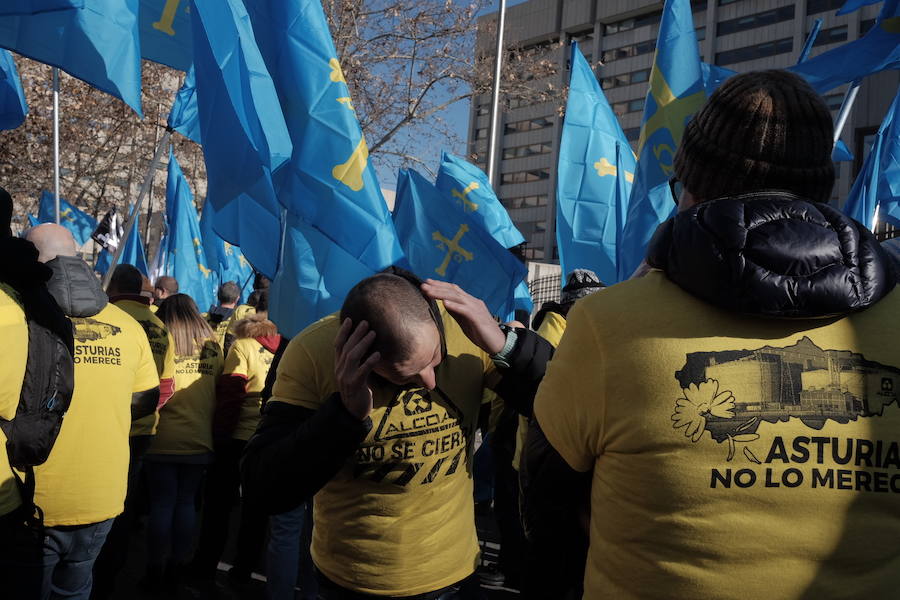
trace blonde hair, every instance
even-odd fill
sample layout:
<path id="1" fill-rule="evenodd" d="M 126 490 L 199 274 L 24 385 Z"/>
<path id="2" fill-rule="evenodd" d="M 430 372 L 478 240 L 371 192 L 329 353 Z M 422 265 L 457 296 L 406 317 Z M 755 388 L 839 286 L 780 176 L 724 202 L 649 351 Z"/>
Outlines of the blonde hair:
<path id="1" fill-rule="evenodd" d="M 174 338 L 176 354 L 183 356 L 192 356 L 209 340 L 215 340 L 215 333 L 207 322 L 200 314 L 196 304 L 192 298 L 185 294 L 175 294 L 165 299 L 160 305 L 157 315 L 164 323 Z"/>

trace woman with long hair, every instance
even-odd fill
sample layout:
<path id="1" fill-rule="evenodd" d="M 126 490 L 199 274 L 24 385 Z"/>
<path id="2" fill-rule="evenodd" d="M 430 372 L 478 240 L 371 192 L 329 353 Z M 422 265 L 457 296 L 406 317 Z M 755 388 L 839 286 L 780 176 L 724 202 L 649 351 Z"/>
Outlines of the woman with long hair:
<path id="1" fill-rule="evenodd" d="M 207 467 L 213 460 L 212 425 L 216 402 L 216 382 L 224 369 L 222 351 L 209 324 L 202 318 L 194 301 L 186 294 L 174 294 L 161 303 L 157 316 L 165 323 L 175 341 L 175 393 L 161 409 L 157 433 L 145 458 L 145 470 L 150 500 L 148 543 L 149 552 L 146 582 L 150 589 L 175 588 L 185 565 L 191 557 L 196 517 L 195 499 Z"/>

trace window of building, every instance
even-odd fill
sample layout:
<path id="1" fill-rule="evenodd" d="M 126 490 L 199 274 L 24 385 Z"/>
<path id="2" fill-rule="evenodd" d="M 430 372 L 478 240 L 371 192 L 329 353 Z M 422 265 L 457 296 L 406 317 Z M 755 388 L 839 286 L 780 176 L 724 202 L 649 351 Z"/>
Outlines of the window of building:
<path id="1" fill-rule="evenodd" d="M 627 140 L 632 141 L 639 139 L 640 135 L 640 127 L 636 127 L 634 128 L 630 128 L 623 131 Z"/>
<path id="2" fill-rule="evenodd" d="M 475 139 L 479 140 L 482 139 L 486 139 L 488 134 L 488 128 L 480 128 L 475 130 Z"/>
<path id="3" fill-rule="evenodd" d="M 718 36 L 722 36 L 748 30 L 766 26 L 793 19 L 795 14 L 795 7 L 791 5 L 720 22 L 717 27 Z"/>
<path id="4" fill-rule="evenodd" d="M 613 111 L 618 115 L 621 115 L 633 112 L 637 112 L 643 110 L 645 101 L 645 97 L 631 100 L 612 104 Z"/>
<path id="5" fill-rule="evenodd" d="M 602 55 L 602 59 L 604 64 L 617 60 L 636 56 L 648 53 L 652 53 L 655 49 L 656 45 L 656 40 L 654 39 L 622 47 L 604 51 Z"/>
<path id="6" fill-rule="evenodd" d="M 809 15 L 833 10 L 837 10 L 843 6 L 846 0 L 808 0 L 806 13 Z"/>
<path id="7" fill-rule="evenodd" d="M 662 11 L 658 10 L 651 13 L 647 13 L 639 16 L 611 23 L 605 25 L 604 30 L 606 35 L 622 32 L 654 24 L 659 23 L 661 19 Z"/>
<path id="8" fill-rule="evenodd" d="M 605 77 L 601 79 L 601 85 L 603 89 L 607 89 L 629 85 L 637 83 L 643 83 L 649 80 L 650 74 L 650 69 L 642 69 L 637 71 Z"/>
<path id="9" fill-rule="evenodd" d="M 531 195 L 525 196 L 501 199 L 502 204 L 509 209 L 524 208 L 528 208 L 542 206 L 546 206 L 548 202 L 548 195 Z"/>
<path id="10" fill-rule="evenodd" d="M 821 29 L 812 46 L 818 46 L 845 41 L 848 37 L 848 26 L 846 25 L 836 27 L 822 30 Z"/>
<path id="11" fill-rule="evenodd" d="M 715 62 L 716 65 L 725 65 L 757 59 L 778 55 L 779 54 L 792 52 L 793 48 L 793 38 L 784 38 L 784 39 L 773 41 L 728 51 L 716 53 Z"/>
<path id="12" fill-rule="evenodd" d="M 691 4 L 693 12 L 696 13 L 696 12 L 706 10 L 707 6 L 707 0 L 691 0 Z"/>
<path id="13" fill-rule="evenodd" d="M 697 42 L 702 41 L 706 39 L 706 28 L 707 27 L 703 26 L 702 27 L 698 27 L 695 31 Z"/>
<path id="14" fill-rule="evenodd" d="M 512 147 L 504 148 L 503 153 L 503 159 L 510 159 L 526 157 L 537 155 L 547 154 L 552 151 L 552 146 L 550 142 L 544 142 L 546 143 L 541 143 Z"/>
<path id="15" fill-rule="evenodd" d="M 727 5 L 734 4 L 741 1 L 742 0 L 718 0 L 718 4 L 719 6 L 723 6 Z"/>
<path id="16" fill-rule="evenodd" d="M 543 249 L 535 248 L 525 248 L 523 251 L 524 258 L 534 260 L 540 260 L 544 259 L 545 253 Z"/>
<path id="17" fill-rule="evenodd" d="M 537 130 L 553 126 L 553 122 L 551 118 L 542 118 L 529 119 L 505 124 L 504 133 L 507 134 Z"/>
<path id="18" fill-rule="evenodd" d="M 501 177 L 501 184 L 529 183 L 549 179 L 550 175 L 549 169 L 544 168 L 510 173 L 503 173 Z"/>
<path id="19" fill-rule="evenodd" d="M 875 19 L 868 19 L 860 21 L 860 29 L 859 34 L 860 36 L 864 35 L 873 27 L 875 23 Z"/>
<path id="20" fill-rule="evenodd" d="M 479 116 L 485 116 L 490 114 L 490 107 L 487 105 L 483 105 L 479 107 L 478 107 L 476 111 L 476 115 Z"/>
<path id="21" fill-rule="evenodd" d="M 831 94 L 823 97 L 826 104 L 831 111 L 835 111 L 839 110 L 843 102 L 844 94 Z"/>

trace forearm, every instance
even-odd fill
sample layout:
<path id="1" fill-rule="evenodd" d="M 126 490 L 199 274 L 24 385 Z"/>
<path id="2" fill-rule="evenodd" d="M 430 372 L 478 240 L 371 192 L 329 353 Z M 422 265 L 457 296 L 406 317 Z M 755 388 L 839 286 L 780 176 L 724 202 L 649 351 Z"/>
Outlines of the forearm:
<path id="1" fill-rule="evenodd" d="M 317 412 L 279 402 L 268 403 L 256 433 L 247 444 L 242 463 L 242 476 L 246 492 L 271 515 L 289 511 L 309 499 L 339 472 L 365 438 L 372 425 L 370 419 L 360 420 L 355 418 L 346 409 L 336 393 L 326 401 Z"/>
<path id="2" fill-rule="evenodd" d="M 506 358 L 507 366 L 497 368 L 503 378 L 493 389 L 506 403 L 519 413 L 528 418 L 532 416 L 535 395 L 554 352 L 553 345 L 533 331 L 522 329 L 516 329 L 517 338 L 515 346 Z"/>
<path id="3" fill-rule="evenodd" d="M 158 386 L 148 390 L 132 394 L 131 413 L 131 417 L 133 421 L 147 416 L 154 413 L 158 404 L 160 395 L 160 389 Z"/>

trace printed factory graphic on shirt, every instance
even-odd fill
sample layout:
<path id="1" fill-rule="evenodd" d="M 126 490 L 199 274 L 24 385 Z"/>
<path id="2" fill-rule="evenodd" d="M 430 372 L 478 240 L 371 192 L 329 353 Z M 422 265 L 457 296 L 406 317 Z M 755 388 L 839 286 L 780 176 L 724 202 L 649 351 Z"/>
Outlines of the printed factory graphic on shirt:
<path id="1" fill-rule="evenodd" d="M 866 419 L 880 419 L 895 409 L 900 385 L 900 368 L 865 359 L 864 355 L 846 350 L 822 349 L 805 336 L 792 346 L 688 354 L 685 366 L 674 374 L 682 390 L 671 418 L 674 429 L 696 443 L 705 443 L 705 431 L 714 442 L 724 445 L 725 467 L 743 455 L 745 465 L 805 465 L 811 472 L 793 468 L 777 472 L 768 467 L 763 474 L 746 468 L 739 471 L 712 469 L 710 487 L 748 487 L 764 477 L 767 487 L 791 487 L 803 485 L 841 489 L 900 493 L 900 444 L 890 439 L 866 439 L 879 436 L 873 430 L 876 425 Z"/>
<path id="2" fill-rule="evenodd" d="M 76 342 L 74 364 L 104 364 L 121 366 L 121 347 L 115 338 L 122 333 L 122 329 L 118 326 L 91 318 L 71 318 L 75 329 L 74 336 Z"/>
<path id="3" fill-rule="evenodd" d="M 474 424 L 466 424 L 465 415 L 439 387 L 432 391 L 422 388 L 404 390 L 384 410 L 382 416 L 374 418 L 377 424 L 369 438 L 357 451 L 354 475 L 376 482 L 401 486 L 430 484 L 442 477 L 449 477 L 465 470 L 469 440 L 474 432 Z"/>

